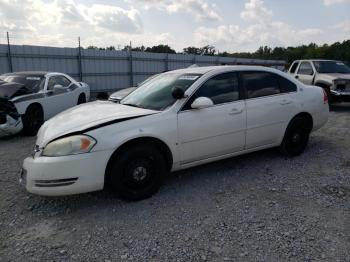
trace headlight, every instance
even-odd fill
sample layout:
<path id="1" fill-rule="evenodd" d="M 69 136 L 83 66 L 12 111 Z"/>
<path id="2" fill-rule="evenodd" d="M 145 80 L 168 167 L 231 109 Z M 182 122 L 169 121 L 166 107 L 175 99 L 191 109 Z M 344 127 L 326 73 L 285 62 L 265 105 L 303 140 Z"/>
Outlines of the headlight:
<path id="1" fill-rule="evenodd" d="M 42 153 L 42 156 L 47 156 L 51 157 L 71 155 L 86 153 L 88 153 L 94 146 L 97 142 L 95 139 L 89 136 L 83 135 L 77 135 L 68 137 L 60 139 L 59 139 L 48 144 L 44 149 Z"/>

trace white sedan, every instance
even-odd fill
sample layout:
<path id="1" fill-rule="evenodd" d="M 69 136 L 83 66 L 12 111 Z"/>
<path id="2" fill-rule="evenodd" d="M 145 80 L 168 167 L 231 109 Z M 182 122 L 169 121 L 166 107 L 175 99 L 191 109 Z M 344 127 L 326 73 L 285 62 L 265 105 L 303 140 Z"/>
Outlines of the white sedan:
<path id="1" fill-rule="evenodd" d="M 329 111 L 327 96 L 320 87 L 306 86 L 285 73 L 270 68 L 243 66 L 220 66 L 184 69 L 164 73 L 145 83 L 125 98 L 119 104 L 108 101 L 100 101 L 78 106 L 62 113 L 46 122 L 39 131 L 34 153 L 31 157 L 25 159 L 20 180 L 29 192 L 42 195 L 65 195 L 100 190 L 107 186 L 111 188 L 122 198 L 132 200 L 142 199 L 150 196 L 158 190 L 167 172 L 182 169 L 267 148 L 279 147 L 280 151 L 289 156 L 301 155 L 307 145 L 310 133 L 320 128 L 327 122 Z"/>
<path id="2" fill-rule="evenodd" d="M 4 74 L 0 76 L 1 81 L 0 84 L 0 137 L 15 134 L 19 132 L 23 129 L 29 135 L 36 135 L 38 130 L 44 121 L 65 110 L 78 104 L 84 103 L 89 100 L 90 93 L 90 89 L 88 85 L 82 82 L 78 82 L 66 74 L 53 72 L 20 72 Z"/>

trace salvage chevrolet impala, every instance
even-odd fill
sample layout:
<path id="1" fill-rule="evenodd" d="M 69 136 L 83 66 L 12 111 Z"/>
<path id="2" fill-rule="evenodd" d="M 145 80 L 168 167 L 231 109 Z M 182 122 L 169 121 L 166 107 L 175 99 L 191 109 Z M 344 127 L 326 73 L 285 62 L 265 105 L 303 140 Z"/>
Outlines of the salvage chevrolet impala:
<path id="1" fill-rule="evenodd" d="M 118 103 L 102 101 L 81 105 L 68 110 L 45 122 L 39 131 L 33 155 L 25 159 L 20 179 L 29 192 L 42 195 L 67 195 L 88 192 L 110 187 L 122 198 L 132 200 L 142 199 L 150 196 L 158 190 L 168 172 L 182 169 L 266 148 L 278 147 L 280 151 L 288 156 L 297 156 L 303 152 L 308 142 L 309 134 L 323 126 L 327 122 L 329 110 L 326 93 L 320 87 L 304 85 L 290 76 L 277 70 L 263 67 L 236 66 L 190 68 L 163 73 L 148 81 Z"/>

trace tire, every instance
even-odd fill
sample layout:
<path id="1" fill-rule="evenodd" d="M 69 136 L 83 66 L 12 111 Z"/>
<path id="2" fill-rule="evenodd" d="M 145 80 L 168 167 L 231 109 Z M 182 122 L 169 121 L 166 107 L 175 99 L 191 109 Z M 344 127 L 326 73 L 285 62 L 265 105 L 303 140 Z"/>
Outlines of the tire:
<path id="1" fill-rule="evenodd" d="M 295 117 L 289 124 L 286 131 L 282 142 L 279 148 L 280 152 L 285 155 L 291 157 L 297 156 L 304 152 L 305 149 L 308 143 L 310 132 L 307 121 L 304 118 L 300 117 Z"/>
<path id="2" fill-rule="evenodd" d="M 31 136 L 35 136 L 40 128 L 44 121 L 44 114 L 41 106 L 39 105 L 30 105 L 27 109 L 25 114 L 23 117 L 23 128 L 24 134 Z"/>
<path id="3" fill-rule="evenodd" d="M 86 103 L 86 98 L 85 94 L 81 93 L 83 94 L 80 94 L 78 99 L 77 104 L 78 105 L 85 103 Z"/>
<path id="4" fill-rule="evenodd" d="M 136 144 L 124 150 L 111 160 L 112 161 L 107 175 L 107 185 L 112 188 L 115 193 L 122 199 L 130 201 L 135 201 L 145 199 L 156 193 L 162 184 L 164 176 L 167 172 L 166 162 L 161 152 L 151 145 L 149 144 Z"/>

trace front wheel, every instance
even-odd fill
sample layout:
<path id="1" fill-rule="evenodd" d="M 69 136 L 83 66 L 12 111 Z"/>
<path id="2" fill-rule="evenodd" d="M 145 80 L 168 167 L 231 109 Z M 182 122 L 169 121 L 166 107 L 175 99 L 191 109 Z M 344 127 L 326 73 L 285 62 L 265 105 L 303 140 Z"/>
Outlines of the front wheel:
<path id="1" fill-rule="evenodd" d="M 281 153 L 290 157 L 297 156 L 304 152 L 305 149 L 308 143 L 310 131 L 308 130 L 308 126 L 306 120 L 300 117 L 295 117 L 289 124 L 282 142 L 279 148 Z"/>
<path id="2" fill-rule="evenodd" d="M 151 145 L 138 144 L 125 149 L 121 152 L 112 160 L 107 176 L 107 185 L 111 186 L 112 188 L 122 199 L 134 201 L 144 199 L 149 197 L 158 191 L 163 181 L 164 176 L 167 171 L 165 159 L 159 151 Z"/>
<path id="3" fill-rule="evenodd" d="M 25 114 L 23 117 L 23 130 L 26 135 L 32 136 L 36 135 L 39 129 L 43 123 L 44 121 L 44 115 L 41 106 L 34 104 L 36 105 L 30 105 L 27 109 Z"/>

